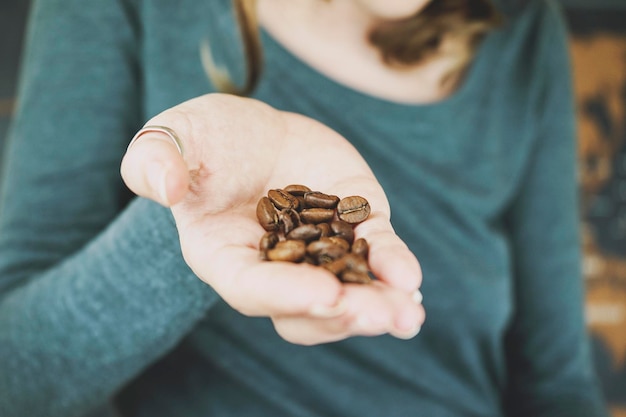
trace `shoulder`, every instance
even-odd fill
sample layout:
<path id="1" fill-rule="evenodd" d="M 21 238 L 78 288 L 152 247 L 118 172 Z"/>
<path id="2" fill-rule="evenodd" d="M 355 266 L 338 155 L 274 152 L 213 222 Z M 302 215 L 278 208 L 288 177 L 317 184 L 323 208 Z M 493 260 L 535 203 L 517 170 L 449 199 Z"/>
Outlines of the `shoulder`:
<path id="1" fill-rule="evenodd" d="M 496 0 L 495 3 L 505 16 L 504 23 L 496 35 L 506 42 L 507 46 L 523 52 L 527 55 L 532 52 L 535 56 L 547 53 L 546 49 L 562 48 L 567 38 L 568 30 L 563 11 L 560 4 L 555 0 Z M 511 4 L 517 5 L 513 8 Z"/>
<path id="2" fill-rule="evenodd" d="M 486 103 L 484 107 L 490 108 L 494 123 L 505 119 L 507 143 L 530 147 L 546 124 L 559 125 L 563 133 L 569 135 L 573 112 L 572 99 L 571 67 L 569 56 L 568 33 L 560 6 L 552 0 L 528 0 L 513 11 L 509 9 L 505 24 L 486 38 L 477 60 L 478 75 L 476 87 L 470 89 L 475 93 L 467 97 Z"/>
<path id="3" fill-rule="evenodd" d="M 557 79 L 562 84 L 569 82 L 570 76 L 569 37 L 567 25 L 560 5 L 555 0 L 498 0 L 499 6 L 506 9 L 506 20 L 503 26 L 492 34 L 486 41 L 493 60 L 498 63 L 498 76 L 509 85 L 525 91 L 532 95 L 534 93 L 540 94 L 547 89 L 553 89 L 552 85 Z"/>
<path id="4" fill-rule="evenodd" d="M 500 31 L 500 35 L 505 37 L 511 42 L 521 43 L 524 47 L 533 46 L 538 47 L 558 43 L 562 43 L 567 34 L 567 27 L 561 5 L 555 0 L 498 0 L 494 1 L 505 16 L 505 21 Z M 509 6 L 516 3 L 516 7 Z"/>

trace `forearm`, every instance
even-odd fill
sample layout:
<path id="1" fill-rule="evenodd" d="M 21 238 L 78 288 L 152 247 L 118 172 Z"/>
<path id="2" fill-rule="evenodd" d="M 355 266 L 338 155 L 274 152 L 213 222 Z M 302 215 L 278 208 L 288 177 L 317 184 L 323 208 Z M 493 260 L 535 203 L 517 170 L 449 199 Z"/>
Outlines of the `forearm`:
<path id="1" fill-rule="evenodd" d="M 4 295 L 0 303 L 0 407 L 2 416 L 71 416 L 78 415 L 103 402 L 126 382 L 173 347 L 203 315 L 216 295 L 191 273 L 181 257 L 177 235 L 168 210 L 146 200 L 137 200 L 105 231 L 83 249 L 55 267 L 31 277 L 23 284 Z"/>

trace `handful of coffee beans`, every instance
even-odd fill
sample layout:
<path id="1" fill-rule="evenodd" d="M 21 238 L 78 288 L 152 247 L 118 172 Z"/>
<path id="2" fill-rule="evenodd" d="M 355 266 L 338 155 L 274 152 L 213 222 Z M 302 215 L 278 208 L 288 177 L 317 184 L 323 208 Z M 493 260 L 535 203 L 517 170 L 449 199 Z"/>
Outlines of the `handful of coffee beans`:
<path id="1" fill-rule="evenodd" d="M 360 196 L 339 197 L 312 190 L 308 186 L 294 184 L 283 188 L 269 190 L 267 196 L 261 198 L 257 205 L 256 214 L 260 224 L 266 231 L 260 241 L 259 247 L 262 259 L 270 261 L 284 261 L 297 263 L 304 262 L 325 268 L 336 276 L 343 282 L 358 283 L 371 283 L 367 259 L 369 248 L 368 242 L 364 238 L 355 239 L 353 228 L 357 224 L 367 219 L 371 210 L 368 200 Z"/>

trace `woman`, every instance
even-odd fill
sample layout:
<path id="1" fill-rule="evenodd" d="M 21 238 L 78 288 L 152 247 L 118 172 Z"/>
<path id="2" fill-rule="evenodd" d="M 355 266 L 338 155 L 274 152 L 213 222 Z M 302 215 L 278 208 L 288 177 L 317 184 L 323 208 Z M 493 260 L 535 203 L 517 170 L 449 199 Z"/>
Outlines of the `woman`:
<path id="1" fill-rule="evenodd" d="M 229 2 L 78 2 L 74 0 L 35 2 L 17 113 L 11 136 L 1 213 L 0 408 L 2 416 L 197 416 L 204 415 L 263 416 L 604 416 L 590 363 L 583 321 L 577 228 L 571 100 L 563 24 L 554 3 L 543 1 L 499 8 L 506 16 L 500 28 L 497 10 L 484 1 L 270 0 L 236 2 L 246 59 L 238 58 L 239 36 Z M 371 286 L 344 285 L 315 267 L 260 262 L 257 247 L 262 231 L 253 215 L 256 202 L 268 189 L 298 182 L 337 195 L 363 194 L 373 207 L 372 216 L 355 229 L 371 243 L 370 265 L 379 282 Z M 121 173 L 130 190 L 146 198 L 131 198 L 118 175 L 122 157 Z M 225 63 L 234 80 L 224 77 L 218 66 Z M 207 94 L 225 90 L 253 97 Z M 255 18 L 260 24 L 260 46 L 255 42 Z M 128 139 L 147 121 L 127 151 Z M 429 315 L 425 323 L 421 292 Z"/>

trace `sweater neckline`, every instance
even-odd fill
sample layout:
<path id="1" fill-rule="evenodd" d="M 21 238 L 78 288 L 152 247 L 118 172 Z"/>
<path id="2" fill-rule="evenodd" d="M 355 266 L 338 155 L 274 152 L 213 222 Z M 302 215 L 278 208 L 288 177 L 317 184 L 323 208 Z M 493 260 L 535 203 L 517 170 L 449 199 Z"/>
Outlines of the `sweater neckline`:
<path id="1" fill-rule="evenodd" d="M 384 109 L 385 113 L 391 112 L 397 114 L 414 114 L 418 112 L 439 112 L 444 111 L 460 102 L 476 88 L 479 76 L 486 64 L 485 59 L 481 59 L 485 49 L 485 45 L 490 37 L 485 38 L 483 42 L 479 47 L 473 60 L 470 64 L 463 80 L 455 91 L 448 96 L 438 101 L 425 103 L 404 103 L 383 98 L 363 92 L 339 82 L 319 71 L 298 57 L 285 47 L 266 30 L 261 27 L 261 38 L 265 54 L 269 57 L 276 54 L 276 62 L 280 62 L 292 76 L 300 78 L 304 84 L 314 85 L 318 92 L 332 91 L 334 100 L 338 106 L 345 108 L 358 105 L 360 111 L 380 111 Z"/>

